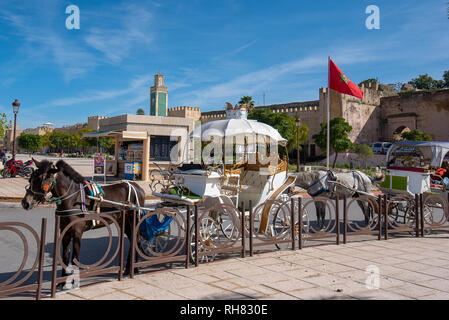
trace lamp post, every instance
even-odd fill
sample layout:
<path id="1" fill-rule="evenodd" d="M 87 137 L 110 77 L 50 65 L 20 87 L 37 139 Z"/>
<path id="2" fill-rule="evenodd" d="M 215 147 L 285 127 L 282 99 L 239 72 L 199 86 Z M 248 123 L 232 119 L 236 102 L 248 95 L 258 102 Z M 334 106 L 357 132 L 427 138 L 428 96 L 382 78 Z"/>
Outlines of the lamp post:
<path id="1" fill-rule="evenodd" d="M 298 118 L 296 118 L 295 123 L 296 121 L 297 135 L 297 172 L 300 172 L 300 144 L 299 146 L 300 140 L 299 129 L 301 124 L 300 123 L 300 119 Z"/>
<path id="2" fill-rule="evenodd" d="M 13 146 L 12 155 L 12 159 L 15 160 L 16 151 L 15 147 L 16 143 L 16 123 L 17 115 L 19 111 L 20 104 L 18 100 L 16 98 L 15 101 L 12 103 L 14 116 L 14 122 L 13 141 Z"/>

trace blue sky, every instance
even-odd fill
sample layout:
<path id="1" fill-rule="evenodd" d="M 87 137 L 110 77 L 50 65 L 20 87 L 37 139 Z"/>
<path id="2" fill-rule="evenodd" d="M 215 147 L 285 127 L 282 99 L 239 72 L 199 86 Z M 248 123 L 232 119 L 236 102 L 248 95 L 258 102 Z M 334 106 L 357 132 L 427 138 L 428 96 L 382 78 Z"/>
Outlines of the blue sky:
<path id="1" fill-rule="evenodd" d="M 23 1 L 0 0 L 0 110 L 12 118 L 11 102 L 17 98 L 22 104 L 18 119 L 19 128 L 35 127 L 49 121 L 61 126 L 87 121 L 87 116 L 98 115 L 112 116 L 127 113 L 135 113 L 138 108 L 149 111 L 149 89 L 153 84 L 153 75 L 159 71 L 165 75 L 169 93 L 169 107 L 189 105 L 199 107 L 204 111 L 218 110 L 225 107 L 225 102 L 237 103 L 242 95 L 252 95 L 257 105 L 262 105 L 264 92 L 267 104 L 313 100 L 318 99 L 318 89 L 327 85 L 327 56 L 331 56 L 336 64 L 356 83 L 369 78 L 378 78 L 381 83 L 406 82 L 420 74 L 428 73 L 435 78 L 441 79 L 443 72 L 449 69 L 449 20 L 447 14 L 448 1 L 386 0 L 299 1 L 232 0 L 146 1 L 31 0 Z M 79 6 L 81 21 L 79 30 L 67 30 L 65 26 L 67 6 L 73 4 Z M 377 5 L 380 9 L 380 30 L 368 30 L 365 26 L 366 15 L 365 10 L 368 5 Z"/>

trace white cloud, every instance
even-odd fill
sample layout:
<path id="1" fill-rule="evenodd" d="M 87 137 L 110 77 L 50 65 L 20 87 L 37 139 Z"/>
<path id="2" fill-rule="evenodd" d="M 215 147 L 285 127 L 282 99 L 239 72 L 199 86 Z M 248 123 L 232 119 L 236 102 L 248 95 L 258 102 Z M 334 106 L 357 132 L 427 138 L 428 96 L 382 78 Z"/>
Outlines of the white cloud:
<path id="1" fill-rule="evenodd" d="M 101 52 L 111 63 L 119 63 L 132 52 L 133 47 L 147 46 L 152 42 L 153 38 L 151 30 L 152 14 L 144 7 L 131 4 L 121 6 L 119 11 L 109 12 L 105 19 L 101 18 L 101 14 L 92 14 L 99 22 L 103 21 L 107 22 L 99 27 L 90 28 L 89 32 L 84 41 L 91 47 Z"/>

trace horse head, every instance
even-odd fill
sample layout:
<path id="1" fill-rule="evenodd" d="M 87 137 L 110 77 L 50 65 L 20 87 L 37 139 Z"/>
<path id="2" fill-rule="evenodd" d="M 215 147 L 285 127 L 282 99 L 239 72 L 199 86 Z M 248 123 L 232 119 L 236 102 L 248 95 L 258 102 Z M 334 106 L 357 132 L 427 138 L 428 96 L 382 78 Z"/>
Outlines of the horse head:
<path id="1" fill-rule="evenodd" d="M 379 166 L 377 166 L 374 173 L 374 176 L 368 176 L 370 179 L 372 183 L 374 183 L 383 182 L 385 178 L 385 174 L 381 169 Z"/>
<path id="2" fill-rule="evenodd" d="M 304 189 L 308 189 L 312 184 L 318 180 L 324 175 L 327 173 L 324 171 L 313 171 L 311 172 L 300 172 L 296 174 L 297 178 L 296 181 L 296 185 Z"/>
<path id="3" fill-rule="evenodd" d="M 54 182 L 55 178 L 55 174 L 59 171 L 53 163 L 46 160 L 38 161 L 33 158 L 33 160 L 37 168 L 31 175 L 29 179 L 29 184 L 26 188 L 26 192 L 24 197 L 21 202 L 22 206 L 25 210 L 29 210 L 33 209 L 35 205 L 41 203 L 45 202 L 51 192 Z"/>

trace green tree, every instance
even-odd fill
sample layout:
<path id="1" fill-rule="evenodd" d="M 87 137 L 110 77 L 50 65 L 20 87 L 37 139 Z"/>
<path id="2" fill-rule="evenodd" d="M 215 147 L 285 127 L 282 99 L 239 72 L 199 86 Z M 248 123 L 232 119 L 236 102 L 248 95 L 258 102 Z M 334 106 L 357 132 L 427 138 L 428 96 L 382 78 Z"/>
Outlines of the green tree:
<path id="1" fill-rule="evenodd" d="M 418 77 L 413 79 L 408 83 L 411 83 L 415 88 L 423 90 L 431 90 L 440 89 L 445 87 L 445 81 L 443 80 L 436 80 L 427 74 L 423 74 L 425 75 L 421 75 Z"/>
<path id="2" fill-rule="evenodd" d="M 141 108 L 139 108 L 138 110 L 137 108 L 136 114 L 139 115 L 145 115 L 145 111 Z"/>
<path id="3" fill-rule="evenodd" d="M 48 131 L 42 137 L 42 146 L 51 148 L 55 148 L 56 146 L 52 144 L 52 142 L 50 138 L 52 134 L 52 132 Z"/>
<path id="4" fill-rule="evenodd" d="M 443 79 L 445 83 L 445 87 L 448 88 L 449 88 L 449 70 L 448 70 L 446 71 L 445 71 L 443 75 Z"/>
<path id="5" fill-rule="evenodd" d="M 7 117 L 5 113 L 0 113 L 0 139 L 3 139 L 5 135 L 6 130 L 10 129 L 11 127 L 11 122 L 7 120 Z"/>
<path id="6" fill-rule="evenodd" d="M 42 138 L 40 135 L 32 134 L 22 134 L 18 139 L 18 146 L 21 148 L 25 149 L 29 152 L 39 150 L 42 146 Z"/>
<path id="7" fill-rule="evenodd" d="M 289 151 L 296 147 L 297 143 L 297 134 L 296 123 L 294 118 L 290 117 L 288 113 L 274 113 L 269 109 L 257 109 L 250 113 L 248 116 L 249 119 L 253 119 L 258 121 L 269 125 L 277 129 L 282 137 L 288 140 L 287 144 L 287 148 Z M 300 133 L 299 137 L 300 143 L 306 141 L 308 138 L 308 132 L 309 128 L 304 124 L 302 122 L 300 128 L 299 126 Z"/>
<path id="8" fill-rule="evenodd" d="M 69 134 L 65 132 L 59 131 L 53 131 L 49 138 L 49 140 L 52 146 L 53 146 L 59 150 L 69 147 Z"/>
<path id="9" fill-rule="evenodd" d="M 254 110 L 254 106 L 255 104 L 253 100 L 252 96 L 244 96 L 240 99 L 239 104 L 240 106 L 244 104 L 248 105 L 247 106 L 248 112 L 252 112 Z"/>
<path id="10" fill-rule="evenodd" d="M 374 157 L 374 155 L 373 151 L 371 147 L 365 144 L 355 145 L 355 150 L 354 150 L 359 157 L 365 164 L 365 169 L 367 166 L 367 164 L 368 160 Z"/>
<path id="11" fill-rule="evenodd" d="M 349 138 L 348 133 L 352 132 L 352 127 L 342 118 L 333 118 L 330 122 L 330 148 L 335 152 L 335 156 L 333 166 L 335 168 L 336 161 L 339 153 L 344 152 L 350 150 L 354 148 L 353 144 Z M 321 150 L 327 151 L 327 123 L 325 122 L 320 124 L 320 132 L 312 137 Z"/>
<path id="12" fill-rule="evenodd" d="M 413 131 L 401 133 L 403 134 L 401 136 L 404 140 L 417 141 L 432 141 L 433 139 L 430 135 L 424 132 L 417 130 L 411 130 Z"/>

